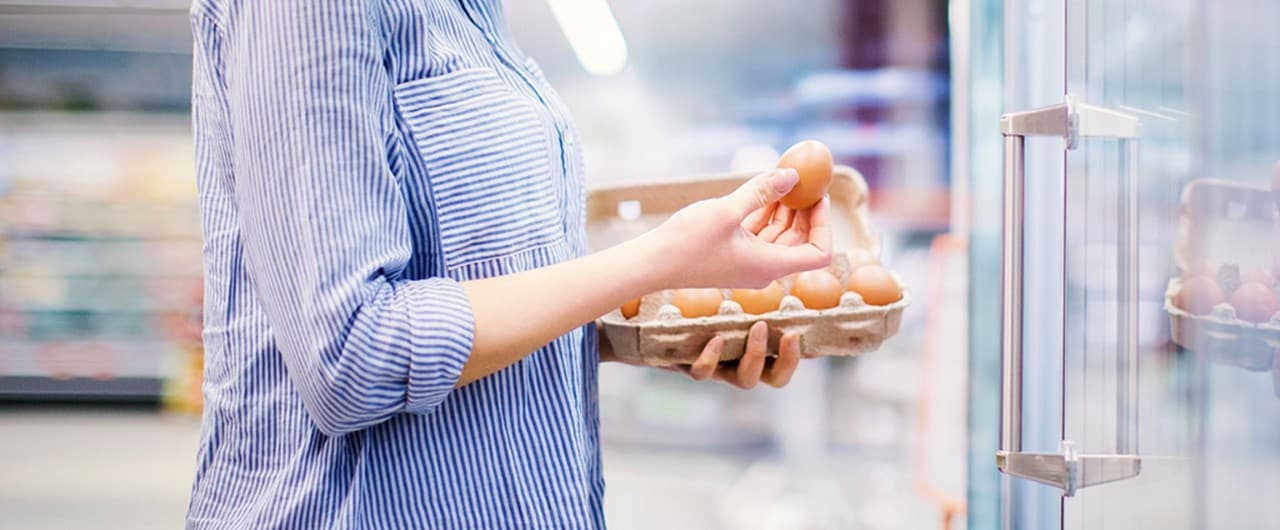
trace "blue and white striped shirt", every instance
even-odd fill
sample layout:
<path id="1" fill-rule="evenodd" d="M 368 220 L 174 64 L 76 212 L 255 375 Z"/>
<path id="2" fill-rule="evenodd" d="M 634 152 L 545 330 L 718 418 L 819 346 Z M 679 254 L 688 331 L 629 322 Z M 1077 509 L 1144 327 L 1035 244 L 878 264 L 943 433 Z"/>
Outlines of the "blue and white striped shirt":
<path id="1" fill-rule="evenodd" d="M 585 253 L 583 168 L 567 113 L 535 65 L 513 43 L 499 0 L 195 0 L 192 10 L 194 49 L 193 119 L 205 248 L 205 415 L 187 526 L 198 528 L 603 528 L 596 380 L 598 356 L 595 331 L 587 326 L 557 339 L 517 364 L 460 389 L 453 388 L 472 346 L 474 324 L 467 299 L 458 282 L 547 266 Z"/>

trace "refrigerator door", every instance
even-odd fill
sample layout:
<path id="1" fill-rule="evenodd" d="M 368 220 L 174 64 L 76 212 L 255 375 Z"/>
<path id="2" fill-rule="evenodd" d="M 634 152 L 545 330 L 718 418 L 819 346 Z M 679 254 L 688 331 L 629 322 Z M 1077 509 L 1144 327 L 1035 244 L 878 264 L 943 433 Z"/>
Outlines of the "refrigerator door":
<path id="1" fill-rule="evenodd" d="M 1085 0 L 1068 3 L 1067 91 L 1075 97 L 1129 113 L 1142 121 L 1137 187 L 1116 187 L 1118 171 L 1131 154 L 1104 143 L 1088 143 L 1067 155 L 1068 197 L 1069 280 L 1064 434 L 1086 451 L 1109 451 L 1115 447 L 1114 415 L 1136 412 L 1143 472 L 1138 479 L 1087 490 L 1064 502 L 1064 528 L 1277 528 L 1280 517 L 1280 404 L 1277 400 L 1275 358 L 1280 328 L 1270 323 L 1277 308 L 1274 281 L 1278 251 L 1273 167 L 1280 155 L 1280 65 L 1273 58 L 1280 47 L 1274 24 L 1280 17 L 1280 5 L 1272 0 Z M 1109 360 L 1126 336 L 1124 306 L 1108 302 L 1118 298 L 1106 271 L 1125 252 L 1140 258 L 1136 273 L 1138 370 L 1135 408 L 1107 401 L 1106 393 L 1124 374 Z M 1138 238 L 1126 240 L 1116 229 L 1125 226 L 1125 193 L 1137 195 Z"/>
<path id="2" fill-rule="evenodd" d="M 975 264 L 975 270 L 1000 268 L 1000 311 L 995 315 L 973 315 L 975 339 L 981 338 L 991 322 L 1002 322 L 993 345 L 974 345 L 975 359 L 989 351 L 999 352 L 994 368 L 1000 373 L 999 453 L 1001 512 L 999 517 L 1004 528 L 1059 528 L 1061 523 L 1060 489 L 1044 480 L 1022 480 L 1028 466 L 1036 467 L 1037 456 L 1058 452 L 1062 438 L 1062 361 L 1064 305 L 1063 280 L 1064 152 L 1062 138 L 1030 131 L 1008 131 L 1005 142 L 1005 175 L 1001 182 L 1002 193 L 984 195 L 983 203 L 1002 201 L 1005 207 L 996 225 L 998 261 Z M 1054 107 L 1063 103 L 1065 60 L 1065 13 L 1062 0 L 1033 0 L 1004 3 L 1004 37 L 1003 108 L 1008 112 Z M 989 247 L 983 244 L 990 229 L 982 220 L 975 220 L 975 253 Z M 975 516 L 969 523 L 979 528 L 990 523 Z M 984 178 L 994 172 L 984 168 L 975 173 L 975 178 Z M 990 469 L 992 454 L 987 453 L 980 467 Z M 984 216 L 991 208 L 975 208 L 975 216 Z M 975 261 L 987 262 L 983 254 L 975 254 Z M 982 404 L 975 404 L 975 411 L 987 408 Z M 992 134 L 994 123 L 983 134 Z M 1029 124 L 1019 121 L 1014 128 Z"/>
<path id="3" fill-rule="evenodd" d="M 1274 56 L 1280 40 L 1273 31 L 1280 9 L 1275 1 L 1263 0 L 1068 0 L 1067 5 L 1067 93 L 1077 99 L 1124 113 L 1141 121 L 1140 139 L 1130 144 L 1085 140 L 1067 154 L 1067 304 L 1063 434 L 1082 453 L 1140 453 L 1141 474 L 1133 479 L 1081 490 L 1063 503 L 1064 528 L 1275 528 L 1280 522 L 1275 500 L 1280 492 L 1280 410 L 1273 385 L 1277 333 L 1267 328 L 1276 308 L 1273 273 L 1275 205 L 1271 198 L 1271 168 L 1280 153 L 1276 134 L 1280 68 L 1275 61 L 1249 58 Z M 1137 366 L 1116 360 L 1135 347 Z"/>
<path id="4" fill-rule="evenodd" d="M 1063 440 L 1078 453 L 1106 460 L 1127 459 L 1131 465 L 1096 480 L 1079 480 L 1063 493 L 1063 528 L 1195 528 L 1194 435 L 1195 398 L 1187 378 L 1193 367 L 1170 340 L 1169 316 L 1163 306 L 1166 284 L 1178 273 L 1174 261 L 1181 190 L 1191 177 L 1195 150 L 1191 67 L 1193 0 L 1172 0 L 1160 3 L 1132 0 L 1067 0 L 1066 95 L 1080 107 L 1102 108 L 1130 125 L 1127 136 L 1113 129 L 1099 136 L 1075 135 L 1066 150 L 1065 283 L 1064 413 Z"/>
<path id="5" fill-rule="evenodd" d="M 1044 8 L 1061 13 L 1062 34 L 1045 36 L 1026 31 L 1021 2 L 1006 2 L 1006 84 L 1016 97 L 1018 88 L 1062 80 L 1059 101 L 1030 105 L 1006 94 L 1006 113 L 1001 121 L 1004 161 L 1002 254 L 1001 427 L 997 465 L 1008 484 L 1002 502 L 1005 528 L 1276 528 L 1280 521 L 1280 365 L 1276 360 L 1280 331 L 1275 277 L 1280 269 L 1280 62 L 1280 34 L 1273 30 L 1280 4 L 1269 0 L 1064 0 Z M 1062 73 L 1029 71 L 1018 52 L 1055 37 L 1063 38 Z M 1057 495 L 1058 520 L 1027 515 L 1046 512 L 1044 495 L 1027 495 L 1030 482 Z M 1056 411 L 1058 426 L 1044 425 Z M 1044 146 L 1046 140 L 1057 142 L 1055 152 Z"/>

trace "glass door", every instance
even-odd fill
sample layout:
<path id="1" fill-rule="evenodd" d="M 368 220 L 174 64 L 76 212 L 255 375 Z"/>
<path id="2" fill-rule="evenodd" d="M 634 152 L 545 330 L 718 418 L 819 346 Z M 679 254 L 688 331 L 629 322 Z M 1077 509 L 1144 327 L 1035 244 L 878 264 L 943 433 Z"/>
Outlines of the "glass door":
<path id="1" fill-rule="evenodd" d="M 1098 465 L 1117 464 L 1111 470 L 1073 485 L 1077 490 L 1063 501 L 1063 528 L 1195 528 L 1194 455 L 1196 398 L 1190 379 L 1196 368 L 1170 339 L 1170 319 L 1162 304 L 1167 285 L 1178 269 L 1173 254 L 1181 235 L 1177 229 L 1181 194 L 1192 175 L 1196 113 L 1192 87 L 1193 0 L 1067 0 L 1066 95 L 1076 106 L 1081 128 L 1066 151 L 1066 308 L 1064 362 L 1064 437 L 1080 455 L 1094 455 Z"/>
<path id="2" fill-rule="evenodd" d="M 1276 528 L 1280 521 L 1280 364 L 1276 360 L 1280 337 L 1276 282 L 1280 269 L 1280 101 L 1280 33 L 1274 31 L 1280 4 L 1271 0 L 1062 0 L 1039 3 L 1006 2 L 1006 115 L 1001 119 L 1004 153 L 1001 440 L 997 462 L 1006 483 L 1003 503 L 1005 528 Z M 1028 20 L 1018 12 L 1036 8 L 1058 13 L 1061 32 L 1017 29 Z M 1023 55 L 1057 37 L 1065 46 L 1038 75 Z M 1037 103 L 1022 97 L 1029 87 L 1059 84 L 1058 101 Z"/>

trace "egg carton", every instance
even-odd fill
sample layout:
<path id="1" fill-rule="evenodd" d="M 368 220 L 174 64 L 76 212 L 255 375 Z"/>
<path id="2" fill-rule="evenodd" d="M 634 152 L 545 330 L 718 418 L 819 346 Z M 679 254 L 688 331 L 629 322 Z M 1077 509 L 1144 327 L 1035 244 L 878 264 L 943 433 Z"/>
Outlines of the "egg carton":
<path id="1" fill-rule="evenodd" d="M 1193 270 L 1198 262 L 1208 257 L 1219 264 L 1233 264 L 1246 269 L 1277 270 L 1277 234 L 1273 190 L 1265 187 L 1218 179 L 1196 179 L 1183 190 L 1174 255 L 1175 262 L 1182 271 Z M 1170 318 L 1170 334 L 1173 342 L 1192 352 L 1203 355 L 1211 360 L 1255 371 L 1272 369 L 1280 344 L 1280 312 L 1267 321 L 1257 324 L 1239 319 L 1235 309 L 1228 303 L 1217 304 L 1207 315 L 1194 315 L 1178 307 L 1175 302 L 1182 285 L 1182 277 L 1173 277 L 1168 281 L 1163 308 Z M 1272 241 L 1270 252 L 1259 252 L 1259 242 Z"/>
<path id="2" fill-rule="evenodd" d="M 801 354 L 806 357 L 858 355 L 878 349 L 883 342 L 898 332 L 903 310 L 911 303 L 910 293 L 895 274 L 903 290 L 902 300 L 883 306 L 867 305 L 858 293 L 844 292 L 837 307 L 819 310 L 805 308 L 799 299 L 790 295 L 791 277 L 781 280 L 785 295 L 778 310 L 758 315 L 745 313 L 739 304 L 730 299 L 730 289 L 723 289 L 724 299 L 716 315 L 686 319 L 670 301 L 675 291 L 656 292 L 642 298 L 638 314 L 629 320 L 617 309 L 598 320 L 619 359 L 659 366 L 687 364 L 697 359 L 708 340 L 718 335 L 724 339 L 721 361 L 740 359 L 745 350 L 746 335 L 754 322 L 765 321 L 769 326 L 768 351 L 776 355 L 781 335 L 792 330 L 801 333 Z M 643 215 L 656 214 L 663 217 L 692 202 L 729 193 L 756 173 L 738 173 L 639 185 L 594 190 L 587 196 L 588 229 L 603 228 L 622 233 L 615 224 L 621 223 L 634 234 L 650 227 L 640 225 Z M 838 248 L 862 248 L 879 257 L 881 243 L 877 233 L 871 230 L 867 213 L 868 187 L 859 172 L 847 166 L 835 166 L 830 191 L 834 239 Z M 848 260 L 845 252 L 836 252 L 828 269 L 845 285 L 848 277 Z"/>
<path id="3" fill-rule="evenodd" d="M 869 305 L 855 292 L 844 292 L 837 307 L 817 310 L 806 308 L 800 300 L 790 294 L 792 277 L 780 281 L 785 293 L 778 310 L 757 315 L 745 313 L 738 303 L 730 299 L 731 290 L 723 289 L 725 297 L 716 315 L 686 319 L 671 302 L 674 291 L 663 291 L 643 297 L 637 315 L 627 320 L 618 309 L 602 317 L 601 322 L 617 356 L 622 359 L 658 366 L 688 364 L 696 360 L 707 342 L 717 335 L 724 339 L 720 361 L 731 361 L 743 357 L 748 330 L 757 321 L 765 321 L 769 328 L 768 351 L 776 354 L 782 334 L 794 331 L 801 335 L 801 354 L 805 357 L 834 356 L 851 356 L 876 350 L 888 338 L 898 333 L 903 310 L 910 304 L 910 296 L 904 286 L 902 299 L 884 306 Z M 838 252 L 828 270 L 845 284 L 849 274 L 847 256 Z"/>
<path id="4" fill-rule="evenodd" d="M 1165 296 L 1164 309 L 1170 316 L 1171 326 L 1170 331 L 1173 342 L 1189 350 L 1210 356 L 1212 360 L 1241 367 L 1253 371 L 1264 371 L 1272 368 L 1276 354 L 1280 349 L 1280 311 L 1273 315 L 1269 321 L 1256 324 L 1238 319 L 1235 309 L 1228 303 L 1217 304 L 1207 315 L 1194 315 L 1178 307 L 1174 301 L 1182 286 L 1182 278 L 1174 278 L 1169 281 Z"/>

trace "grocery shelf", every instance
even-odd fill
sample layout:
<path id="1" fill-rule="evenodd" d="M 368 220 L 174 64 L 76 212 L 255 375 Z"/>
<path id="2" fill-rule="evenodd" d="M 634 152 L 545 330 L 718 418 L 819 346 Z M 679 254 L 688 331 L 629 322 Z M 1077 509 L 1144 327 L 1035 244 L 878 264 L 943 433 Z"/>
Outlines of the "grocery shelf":
<path id="1" fill-rule="evenodd" d="M 65 399 L 158 400 L 175 377 L 183 377 L 200 360 L 199 323 L 202 290 L 202 255 L 189 118 L 183 114 L 127 112 L 0 112 L 0 399 L 57 400 Z"/>
<path id="2" fill-rule="evenodd" d="M 158 402 L 163 391 L 164 382 L 156 378 L 129 377 L 106 379 L 79 378 L 59 379 L 44 377 L 20 376 L 0 376 L 0 402 L 9 401 L 60 401 L 111 402 L 132 403 L 136 402 L 151 403 Z"/>

